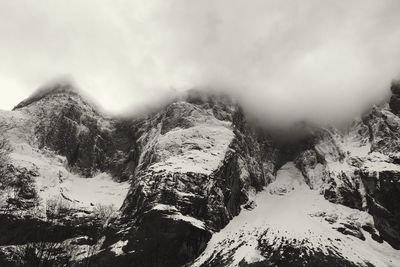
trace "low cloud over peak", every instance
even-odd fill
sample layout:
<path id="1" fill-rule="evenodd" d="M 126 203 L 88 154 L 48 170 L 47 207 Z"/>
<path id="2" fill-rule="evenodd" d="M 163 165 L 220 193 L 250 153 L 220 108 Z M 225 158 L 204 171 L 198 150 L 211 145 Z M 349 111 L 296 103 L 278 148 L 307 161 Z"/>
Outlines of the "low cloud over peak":
<path id="1" fill-rule="evenodd" d="M 389 94 L 391 80 L 398 77 L 400 70 L 400 19 L 398 12 L 400 5 L 399 1 L 316 1 L 272 1 L 259 0 L 249 1 L 190 1 L 182 0 L 145 2 L 141 1 L 45 1 L 19 1 L 5 0 L 0 3 L 0 34 L 3 40 L 0 44 L 0 55 L 3 61 L 0 66 L 1 108 L 9 108 L 16 103 L 16 96 L 27 95 L 45 81 L 60 75 L 69 75 L 90 95 L 102 104 L 108 111 L 121 112 L 148 105 L 175 92 L 193 88 L 213 88 L 224 91 L 242 99 L 248 110 L 265 119 L 288 122 L 306 120 L 325 123 L 339 121 L 359 114 L 367 106 L 382 100 Z"/>

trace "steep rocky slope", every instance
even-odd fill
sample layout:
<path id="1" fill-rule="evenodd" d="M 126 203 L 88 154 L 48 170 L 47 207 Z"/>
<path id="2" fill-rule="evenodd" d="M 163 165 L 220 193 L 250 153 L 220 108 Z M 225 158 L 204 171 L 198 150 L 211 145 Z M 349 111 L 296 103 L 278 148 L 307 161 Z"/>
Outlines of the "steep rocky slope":
<path id="1" fill-rule="evenodd" d="M 226 228 L 213 236 L 203 254 L 196 260 L 192 266 L 397 266 L 400 261 L 400 254 L 387 243 L 380 244 L 373 240 L 369 234 L 362 228 L 373 229 L 373 221 L 370 215 L 365 212 L 328 202 L 318 191 L 310 189 L 300 171 L 295 166 L 294 162 L 289 162 L 279 170 L 275 181 L 268 186 L 266 190 L 254 196 L 255 208 L 249 211 L 245 210 L 231 221 Z"/>
<path id="2" fill-rule="evenodd" d="M 352 266 L 398 266 L 400 262 L 399 243 L 399 177 L 400 167 L 398 163 L 399 117 L 395 114 L 399 104 L 397 99 L 398 85 L 393 85 L 390 106 L 375 107 L 361 119 L 356 120 L 342 130 L 332 128 L 322 129 L 314 129 L 307 138 L 303 140 L 300 149 L 292 144 L 279 147 L 281 153 L 289 160 L 288 154 L 292 156 L 293 162 L 286 163 L 277 173 L 276 180 L 269 184 L 263 192 L 254 196 L 255 210 L 245 211 L 231 221 L 226 228 L 213 236 L 206 249 L 199 258 L 195 260 L 192 266 Z"/>
<path id="3" fill-rule="evenodd" d="M 41 255 L 47 247 L 53 249 L 55 254 L 63 254 L 54 250 L 70 244 L 74 238 L 81 238 L 82 242 L 73 246 L 76 252 L 87 254 L 90 246 L 96 239 L 103 226 L 102 210 L 106 209 L 112 210 L 119 208 L 129 188 L 129 182 L 120 183 L 110 175 L 114 172 L 105 162 L 116 159 L 101 151 L 102 136 L 110 132 L 112 121 L 103 117 L 68 84 L 57 84 L 50 88 L 45 88 L 27 100 L 18 105 L 13 111 L 0 111 L 0 131 L 11 147 L 11 152 L 7 161 L 2 163 L 6 171 L 2 173 L 0 188 L 1 224 L 1 253 L 12 254 L 16 265 L 27 264 L 35 260 L 36 255 L 30 256 L 29 262 L 26 262 L 28 251 L 41 249 Z M 46 264 L 60 264 L 57 260 Z M 57 255 L 48 255 L 47 258 L 56 258 Z M 130 165 L 127 160 L 124 166 Z M 124 180 L 122 175 L 117 178 Z M 86 179 L 91 174 L 92 178 Z"/>
<path id="4" fill-rule="evenodd" d="M 295 138 L 284 138 L 274 130 L 249 119 L 238 104 L 226 96 L 207 94 L 194 91 L 148 114 L 134 118 L 107 117 L 66 82 L 45 87 L 10 111 L 0 111 L 0 131 L 13 149 L 1 167 L 1 215 L 0 262 L 4 265 L 29 264 L 59 266 L 71 265 L 82 266 L 312 266 L 399 266 L 400 259 L 400 214 L 399 159 L 400 129 L 398 85 L 392 87 L 393 95 L 388 106 L 376 107 L 344 129 L 309 127 Z"/>
<path id="5" fill-rule="evenodd" d="M 145 266 L 179 266 L 196 257 L 205 247 L 213 232 L 220 230 L 236 215 L 241 211 L 240 207 L 248 202 L 248 195 L 251 190 L 260 191 L 273 177 L 276 150 L 269 136 L 248 127 L 242 112 L 236 105 L 222 98 L 197 96 L 193 93 L 188 100 L 173 103 L 160 112 L 138 123 L 141 132 L 138 142 L 141 155 L 129 193 L 121 209 L 122 215 L 113 226 L 118 230 L 117 234 L 106 239 L 104 246 L 112 246 L 123 240 L 125 245 L 119 258 L 115 259 L 115 255 L 109 255 L 107 250 L 99 254 L 99 261 L 106 265 L 112 261 L 121 260 L 121 264 L 135 264 Z"/>

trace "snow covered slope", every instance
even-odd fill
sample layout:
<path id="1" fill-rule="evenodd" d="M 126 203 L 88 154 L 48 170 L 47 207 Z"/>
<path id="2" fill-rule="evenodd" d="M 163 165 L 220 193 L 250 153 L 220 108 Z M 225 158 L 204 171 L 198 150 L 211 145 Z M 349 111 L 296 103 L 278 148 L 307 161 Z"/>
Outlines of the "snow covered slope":
<path id="1" fill-rule="evenodd" d="M 373 227 L 373 218 L 368 213 L 329 202 L 315 190 L 311 190 L 305 183 L 301 172 L 291 163 L 287 163 L 277 174 L 276 180 L 272 183 L 262 192 L 254 196 L 255 209 L 249 210 L 244 210 L 236 217 L 222 230 L 213 236 L 205 250 L 192 266 L 262 266 L 323 266 L 372 266 L 390 266 L 394 267 L 400 265 L 400 253 L 385 242 L 379 243 L 371 238 L 371 234 L 363 229 Z M 349 232 L 354 230 L 354 234 Z"/>
<path id="2" fill-rule="evenodd" d="M 40 150 L 31 146 L 27 143 L 17 143 L 11 142 L 13 149 L 10 157 L 14 167 L 20 169 L 24 168 L 36 172 L 34 187 L 38 195 L 38 204 L 42 206 L 46 206 L 46 201 L 50 199 L 64 199 L 77 208 L 84 208 L 89 209 L 96 204 L 109 205 L 114 205 L 117 210 L 122 204 L 125 198 L 129 188 L 129 182 L 124 182 L 120 183 L 113 181 L 112 177 L 105 173 L 100 173 L 94 177 L 90 178 L 82 177 L 68 170 L 67 163 L 65 157 L 60 156 L 51 151 L 44 150 Z"/>

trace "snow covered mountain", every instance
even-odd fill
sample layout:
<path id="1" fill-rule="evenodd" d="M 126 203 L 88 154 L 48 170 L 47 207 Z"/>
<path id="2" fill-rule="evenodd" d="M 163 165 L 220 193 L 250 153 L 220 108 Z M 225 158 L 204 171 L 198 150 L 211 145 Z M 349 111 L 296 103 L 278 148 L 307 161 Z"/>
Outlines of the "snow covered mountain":
<path id="1" fill-rule="evenodd" d="M 342 129 L 303 126 L 301 137 L 281 139 L 275 130 L 250 119 L 238 104 L 227 96 L 194 91 L 148 114 L 130 118 L 113 117 L 105 115 L 68 83 L 57 83 L 42 89 L 15 107 L 13 111 L 0 111 L 0 266 L 296 266 L 400 266 L 400 85 L 392 85 L 393 97 L 386 105 L 372 107 L 369 112 Z"/>

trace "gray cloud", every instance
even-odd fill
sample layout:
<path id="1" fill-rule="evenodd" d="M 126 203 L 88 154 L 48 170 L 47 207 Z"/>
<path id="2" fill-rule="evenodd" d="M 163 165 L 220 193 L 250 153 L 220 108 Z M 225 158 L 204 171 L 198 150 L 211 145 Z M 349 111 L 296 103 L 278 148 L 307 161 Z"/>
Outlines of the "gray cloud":
<path id="1" fill-rule="evenodd" d="M 391 79 L 398 77 L 400 69 L 400 18 L 398 14 L 400 2 L 394 0 L 324 1 L 311 0 L 303 1 L 242 0 L 198 1 L 177 0 L 165 1 L 112 1 L 86 0 L 58 1 L 54 0 L 24 1 L 2 0 L 0 4 L 0 85 L 1 91 L 0 108 L 9 108 L 36 88 L 48 80 L 60 75 L 69 75 L 90 95 L 97 100 L 108 110 L 120 112 L 126 109 L 140 108 L 173 93 L 194 87 L 227 90 L 241 98 L 249 109 L 266 119 L 291 121 L 305 119 L 321 122 L 335 121 L 357 115 L 365 106 L 383 99 L 387 95 Z"/>

